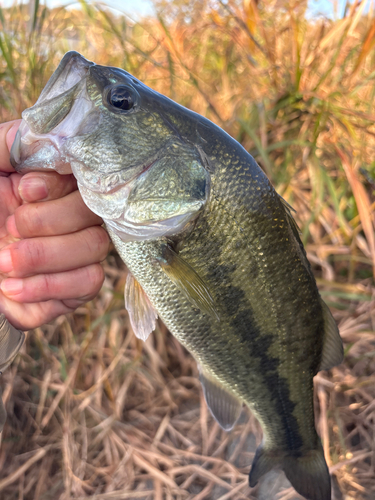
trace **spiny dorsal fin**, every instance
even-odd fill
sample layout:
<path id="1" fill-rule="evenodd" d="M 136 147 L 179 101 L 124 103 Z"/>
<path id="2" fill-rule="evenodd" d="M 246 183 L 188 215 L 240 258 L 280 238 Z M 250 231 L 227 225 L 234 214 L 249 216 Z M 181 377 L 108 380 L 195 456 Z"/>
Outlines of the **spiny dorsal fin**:
<path id="1" fill-rule="evenodd" d="M 279 194 L 279 198 L 284 208 L 285 213 L 290 226 L 296 241 L 299 246 L 301 259 L 314 282 L 315 280 L 311 267 L 311 266 L 307 258 L 306 252 L 300 237 L 301 233 L 302 234 L 291 212 L 296 212 Z"/>
<path id="2" fill-rule="evenodd" d="M 292 214 L 292 212 L 296 212 L 296 211 L 280 194 L 279 196 L 280 200 L 283 205 L 290 224 L 294 232 L 298 234 L 298 235 L 302 234 L 302 233 Z"/>
<path id="3" fill-rule="evenodd" d="M 219 320 L 219 315 L 215 307 L 214 301 L 207 286 L 194 269 L 175 252 L 168 246 L 166 246 L 163 252 L 163 257 L 158 261 L 162 269 L 169 278 L 179 289 L 192 304 L 203 312 Z"/>
<path id="4" fill-rule="evenodd" d="M 200 374 L 199 376 L 203 389 L 204 396 L 208 407 L 210 409 L 211 413 L 215 419 L 224 430 L 228 431 L 232 429 L 239 417 L 242 409 L 242 402 L 229 392 L 218 382 L 211 377 L 203 373 L 202 368 L 198 365 Z"/>
<path id="5" fill-rule="evenodd" d="M 130 272 L 129 272 L 127 276 L 124 293 L 125 306 L 129 314 L 129 317 L 132 328 L 136 337 L 144 341 L 146 341 L 151 332 L 155 329 L 156 324 L 156 320 L 159 316 L 151 304 L 147 296 L 138 282 Z"/>
<path id="6" fill-rule="evenodd" d="M 327 370 L 342 363 L 343 359 L 343 346 L 337 325 L 328 307 L 322 299 L 320 299 L 323 311 L 324 323 L 324 331 L 325 329 L 321 362 L 318 370 Z"/>

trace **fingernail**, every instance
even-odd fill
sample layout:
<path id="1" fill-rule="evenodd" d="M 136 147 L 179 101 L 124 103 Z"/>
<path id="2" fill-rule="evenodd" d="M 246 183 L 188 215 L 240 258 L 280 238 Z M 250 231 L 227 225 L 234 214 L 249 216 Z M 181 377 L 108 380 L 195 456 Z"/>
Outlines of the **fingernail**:
<path id="1" fill-rule="evenodd" d="M 4 250 L 0 252 L 0 272 L 7 273 L 11 272 L 13 269 L 13 265 L 10 250 Z"/>
<path id="2" fill-rule="evenodd" d="M 47 197 L 48 193 L 47 185 L 43 179 L 39 177 L 33 176 L 28 176 L 21 179 L 19 187 L 19 193 L 22 199 L 27 202 L 31 202 L 41 200 Z"/>
<path id="3" fill-rule="evenodd" d="M 22 120 L 16 120 L 8 131 L 6 135 L 6 141 L 9 152 L 10 152 L 12 144 L 13 144 L 15 137 L 17 131 L 20 125 L 21 121 Z"/>
<path id="4" fill-rule="evenodd" d="M 1 291 L 6 295 L 15 295 L 21 293 L 23 289 L 23 280 L 19 279 L 14 279 L 10 278 L 2 281 L 0 285 Z"/>
<path id="5" fill-rule="evenodd" d="M 16 238 L 21 238 L 21 236 L 18 231 L 15 220 L 15 216 L 13 215 L 12 215 L 8 217 L 6 221 L 6 228 L 9 234 L 10 234 Z"/>

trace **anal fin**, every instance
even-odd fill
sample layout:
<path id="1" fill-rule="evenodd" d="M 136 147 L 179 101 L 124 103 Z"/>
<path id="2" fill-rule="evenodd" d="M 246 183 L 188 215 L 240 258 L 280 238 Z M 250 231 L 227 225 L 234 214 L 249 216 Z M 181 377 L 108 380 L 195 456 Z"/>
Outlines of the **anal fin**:
<path id="1" fill-rule="evenodd" d="M 321 298 L 321 303 L 323 311 L 324 323 L 324 329 L 325 329 L 321 362 L 318 370 L 327 370 L 342 363 L 343 359 L 343 346 L 337 325 L 328 307 Z"/>
<path id="2" fill-rule="evenodd" d="M 127 276 L 124 293 L 125 305 L 128 312 L 131 325 L 135 335 L 140 339 L 144 341 L 146 340 L 150 334 L 155 328 L 158 315 L 141 286 L 131 273 L 129 272 Z"/>
<path id="3" fill-rule="evenodd" d="M 221 384 L 212 378 L 203 373 L 203 372 L 200 366 L 199 369 L 200 374 L 199 376 L 203 389 L 204 396 L 211 413 L 215 419 L 224 430 L 228 431 L 232 429 L 239 417 L 242 409 L 242 402 L 224 388 L 223 388 Z"/>

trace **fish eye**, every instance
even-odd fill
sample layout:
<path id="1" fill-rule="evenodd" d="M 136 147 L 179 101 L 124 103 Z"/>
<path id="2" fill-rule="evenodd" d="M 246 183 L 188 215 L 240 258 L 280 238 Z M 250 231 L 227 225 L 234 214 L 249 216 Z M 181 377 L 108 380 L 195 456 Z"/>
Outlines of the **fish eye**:
<path id="1" fill-rule="evenodd" d="M 135 100 L 133 95 L 129 88 L 124 86 L 117 86 L 110 89 L 107 96 L 108 102 L 114 107 L 118 109 L 125 110 L 129 110 L 134 107 Z"/>

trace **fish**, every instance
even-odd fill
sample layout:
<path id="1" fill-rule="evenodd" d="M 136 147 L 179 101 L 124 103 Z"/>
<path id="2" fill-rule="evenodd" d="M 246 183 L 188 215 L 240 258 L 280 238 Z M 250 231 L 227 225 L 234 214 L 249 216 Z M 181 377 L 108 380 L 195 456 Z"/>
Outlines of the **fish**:
<path id="1" fill-rule="evenodd" d="M 23 331 L 18 330 L 9 323 L 4 314 L 0 314 L 0 377 L 4 371 L 12 362 L 21 348 L 25 340 L 25 335 Z M 7 414 L 5 408 L 2 398 L 2 392 L 0 387 L 0 433 L 2 432 L 6 419 Z"/>
<path id="2" fill-rule="evenodd" d="M 113 243 L 129 271 L 124 290 L 125 304 L 134 333 L 145 341 L 160 318 L 197 361 L 204 397 L 214 418 L 227 432 L 234 427 L 245 402 L 262 426 L 263 439 L 255 454 L 249 476 L 249 484 L 253 488 L 265 474 L 275 468 L 282 469 L 296 491 L 309 500 L 331 500 L 330 477 L 320 440 L 314 425 L 313 378 L 319 370 L 327 370 L 343 361 L 343 348 L 337 325 L 328 307 L 321 298 L 290 206 L 275 190 L 265 174 L 250 154 L 234 139 L 214 123 L 153 90 L 124 70 L 95 64 L 72 50 L 64 56 L 34 106 L 25 110 L 11 152 L 11 163 L 19 173 L 35 170 L 53 170 L 63 174 L 74 173 L 84 203 L 102 219 Z"/>

